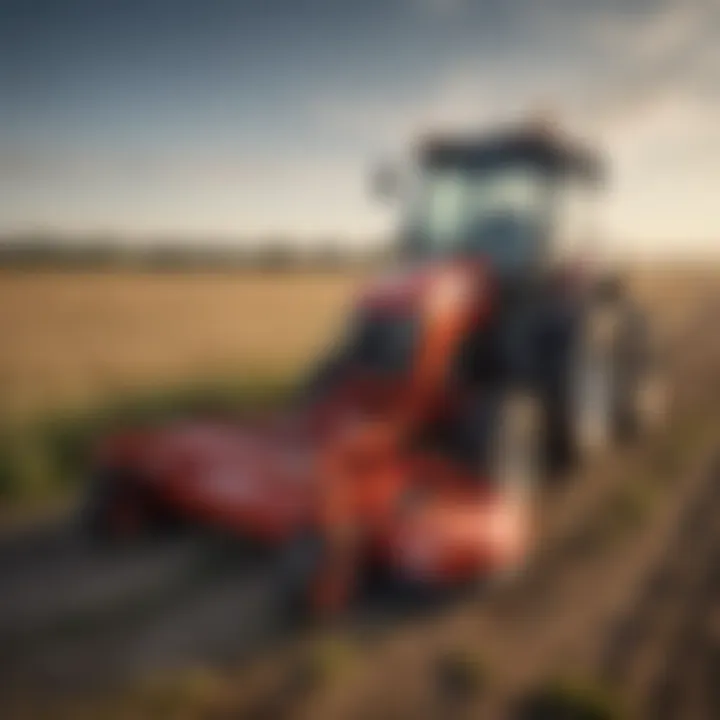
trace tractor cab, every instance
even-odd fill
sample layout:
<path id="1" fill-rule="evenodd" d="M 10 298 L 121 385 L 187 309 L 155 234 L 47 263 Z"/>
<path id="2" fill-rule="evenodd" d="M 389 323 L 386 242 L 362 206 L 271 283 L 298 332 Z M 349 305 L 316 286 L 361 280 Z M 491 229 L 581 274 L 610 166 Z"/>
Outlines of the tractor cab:
<path id="1" fill-rule="evenodd" d="M 594 202 L 602 175 L 600 159 L 583 148 L 546 131 L 528 130 L 466 138 L 437 138 L 426 141 L 417 152 L 417 179 L 410 191 L 399 235 L 399 262 L 394 269 L 371 281 L 361 292 L 346 332 L 329 367 L 339 373 L 323 373 L 323 384 L 341 377 L 341 385 L 347 385 L 348 371 L 363 379 L 356 394 L 365 402 L 375 396 L 392 397 L 391 405 L 408 407 L 424 420 L 453 404 L 451 394 L 468 396 L 468 385 L 496 380 L 505 360 L 496 356 L 508 345 L 523 345 L 516 340 L 528 323 L 529 311 L 541 307 L 587 254 L 595 228 Z"/>
<path id="2" fill-rule="evenodd" d="M 568 319 L 594 280 L 585 262 L 595 238 L 595 203 L 603 174 L 599 157 L 581 146 L 545 130 L 533 129 L 465 138 L 436 138 L 425 141 L 417 152 L 417 176 L 408 198 L 399 235 L 399 262 L 394 269 L 371 281 L 360 294 L 347 333 L 322 380 L 334 401 L 341 397 L 346 407 L 360 405 L 385 418 L 401 419 L 410 436 L 419 436 L 456 454 L 472 458 L 475 440 L 463 441 L 463 433 L 478 404 L 500 387 L 532 385 L 557 353 L 551 348 L 571 332 Z"/>
<path id="3" fill-rule="evenodd" d="M 452 257 L 483 257 L 499 276 L 522 275 L 561 264 L 587 254 L 596 232 L 595 202 L 603 173 L 601 159 L 583 147 L 542 128 L 462 138 L 433 138 L 421 145 L 417 153 L 417 174 L 406 203 L 400 235 L 399 249 L 402 259 L 425 260 Z"/>

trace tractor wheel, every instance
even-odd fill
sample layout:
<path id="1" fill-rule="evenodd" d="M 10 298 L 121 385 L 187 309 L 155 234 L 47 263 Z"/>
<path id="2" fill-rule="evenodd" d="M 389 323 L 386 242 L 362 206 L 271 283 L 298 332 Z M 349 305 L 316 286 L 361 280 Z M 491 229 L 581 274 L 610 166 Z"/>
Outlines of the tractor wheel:
<path id="1" fill-rule="evenodd" d="M 521 575 L 528 563 L 535 533 L 537 493 L 546 473 L 544 417 L 540 403 L 530 395 L 519 391 L 510 391 L 500 396 L 495 403 L 485 472 L 493 484 L 503 496 L 502 510 L 495 521 L 500 561 L 488 580 L 493 584 L 506 584 Z"/>
<path id="2" fill-rule="evenodd" d="M 94 543 L 106 546 L 134 540 L 158 531 L 161 525 L 160 514 L 136 481 L 125 473 L 114 471 L 104 471 L 98 473 L 91 481 L 81 514 L 81 522 L 83 534 Z"/>
<path id="3" fill-rule="evenodd" d="M 530 493 L 542 478 L 545 470 L 544 429 L 545 420 L 541 403 L 530 393 L 525 390 L 502 386 L 498 388 L 484 388 L 462 416 L 452 443 L 453 453 L 457 460 L 474 474 L 486 478 L 499 487 L 521 490 L 524 486 Z"/>
<path id="4" fill-rule="evenodd" d="M 539 402 L 525 392 L 512 390 L 500 394 L 492 403 L 489 434 L 487 440 L 485 471 L 495 486 L 516 494 L 532 494 L 538 486 L 542 478 L 544 464 L 542 415 Z"/>
<path id="5" fill-rule="evenodd" d="M 666 418 L 669 405 L 668 385 L 656 350 L 653 346 L 645 319 L 626 301 L 617 301 L 592 308 L 567 346 L 550 404 L 555 409 L 550 411 L 553 445 L 556 459 L 561 467 L 575 464 L 592 457 L 615 442 L 631 439 L 661 425 Z"/>
<path id="6" fill-rule="evenodd" d="M 618 345 L 619 362 L 613 421 L 615 438 L 622 442 L 631 441 L 661 429 L 667 420 L 671 402 L 669 384 L 666 370 L 656 341 L 652 336 L 646 319 L 638 312 L 627 316 Z"/>
<path id="7" fill-rule="evenodd" d="M 529 392 L 519 388 L 506 387 L 482 393 L 463 423 L 463 447 L 472 436 L 474 447 L 473 456 L 463 453 L 473 474 L 488 481 L 499 497 L 497 515 L 490 520 L 495 554 L 492 570 L 484 567 L 478 580 L 480 589 L 498 583 L 503 584 L 522 574 L 530 554 L 535 529 L 537 493 L 545 478 L 547 468 L 545 415 L 540 401 Z"/>
<path id="8" fill-rule="evenodd" d="M 560 360 L 553 372 L 547 403 L 550 455 L 554 470 L 570 468 L 593 456 L 608 446 L 613 438 L 616 392 L 618 373 L 616 342 L 618 335 L 618 315 L 614 306 L 604 305 L 590 310 L 586 317 L 580 320 L 575 330 L 570 332 L 559 355 Z"/>
<path id="9" fill-rule="evenodd" d="M 613 435 L 614 405 L 619 368 L 616 347 L 618 332 L 618 320 L 616 314 L 609 307 L 590 314 L 577 336 L 573 347 L 568 376 L 570 388 L 569 397 L 571 425 L 569 429 L 572 455 L 576 458 L 582 460 L 604 449 L 611 443 Z"/>

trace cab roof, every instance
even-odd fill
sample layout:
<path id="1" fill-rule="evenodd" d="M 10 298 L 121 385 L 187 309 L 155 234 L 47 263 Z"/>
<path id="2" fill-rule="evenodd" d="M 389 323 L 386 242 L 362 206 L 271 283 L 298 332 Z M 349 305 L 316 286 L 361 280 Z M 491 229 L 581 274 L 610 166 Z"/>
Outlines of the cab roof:
<path id="1" fill-rule="evenodd" d="M 574 176 L 592 183 L 599 183 L 605 178 L 606 170 L 602 157 L 582 144 L 552 129 L 531 127 L 518 129 L 503 129 L 489 133 L 461 136 L 431 136 L 420 145 L 419 153 L 422 164 L 432 167 L 453 167 L 486 168 L 521 163 L 533 165 L 556 176 Z"/>

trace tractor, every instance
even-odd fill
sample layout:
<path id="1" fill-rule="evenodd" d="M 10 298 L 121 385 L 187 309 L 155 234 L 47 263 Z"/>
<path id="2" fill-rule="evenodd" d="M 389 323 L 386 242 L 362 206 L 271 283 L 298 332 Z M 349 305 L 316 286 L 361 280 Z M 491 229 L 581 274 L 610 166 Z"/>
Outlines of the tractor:
<path id="1" fill-rule="evenodd" d="M 582 146 L 546 129 L 523 128 L 467 137 L 431 137 L 418 145 L 392 267 L 360 289 L 343 333 L 283 410 L 251 420 L 184 420 L 153 428 L 129 429 L 104 438 L 96 449 L 83 522 L 92 537 L 108 540 L 149 532 L 171 518 L 216 527 L 272 547 L 280 594 L 291 608 L 315 615 L 336 614 L 350 603 L 366 572 L 379 567 L 402 582 L 422 587 L 438 587 L 513 577 L 526 565 L 537 539 L 537 495 L 542 483 L 618 441 L 624 441 L 654 427 L 664 414 L 666 393 L 648 321 L 619 280 L 597 263 L 593 206 L 605 179 L 602 159 Z"/>

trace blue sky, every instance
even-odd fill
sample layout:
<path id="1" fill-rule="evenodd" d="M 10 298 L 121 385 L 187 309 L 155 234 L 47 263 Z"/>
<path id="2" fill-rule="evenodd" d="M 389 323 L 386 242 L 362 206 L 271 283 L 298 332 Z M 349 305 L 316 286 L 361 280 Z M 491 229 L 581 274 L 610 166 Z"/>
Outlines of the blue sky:
<path id="1" fill-rule="evenodd" d="M 608 201 L 608 227 L 613 236 L 668 245 L 689 239 L 704 247 L 720 236 L 720 46 L 720 4 L 713 0 L 251 0 L 0 0 L 0 232 L 44 229 L 75 233 L 105 232 L 131 236 L 167 235 L 245 238 L 273 233 L 358 239 L 384 231 L 392 219 L 366 196 L 367 172 L 376 159 L 405 151 L 415 134 L 431 128 L 467 128 L 520 117 L 538 107 L 549 108 L 563 123 L 600 143 L 614 161 L 616 182 Z"/>

